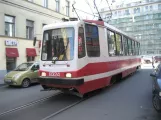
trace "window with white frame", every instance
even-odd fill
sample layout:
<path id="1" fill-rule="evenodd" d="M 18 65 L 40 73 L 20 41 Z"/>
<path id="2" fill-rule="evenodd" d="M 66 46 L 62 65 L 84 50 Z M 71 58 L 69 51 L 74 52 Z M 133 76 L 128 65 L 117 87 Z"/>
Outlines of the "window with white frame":
<path id="1" fill-rule="evenodd" d="M 26 38 L 29 39 L 34 39 L 34 22 L 30 20 L 26 20 Z"/>
<path id="2" fill-rule="evenodd" d="M 69 16 L 69 12 L 70 2 L 67 0 L 66 1 L 66 15 Z"/>
<path id="3" fill-rule="evenodd" d="M 49 8 L 48 7 L 48 0 L 43 0 L 43 7 Z"/>
<path id="4" fill-rule="evenodd" d="M 5 15 L 5 35 L 12 37 L 16 36 L 15 35 L 15 17 L 7 15 Z"/>
<path id="5" fill-rule="evenodd" d="M 56 12 L 59 12 L 60 10 L 60 1 L 59 0 L 55 0 L 56 4 Z"/>

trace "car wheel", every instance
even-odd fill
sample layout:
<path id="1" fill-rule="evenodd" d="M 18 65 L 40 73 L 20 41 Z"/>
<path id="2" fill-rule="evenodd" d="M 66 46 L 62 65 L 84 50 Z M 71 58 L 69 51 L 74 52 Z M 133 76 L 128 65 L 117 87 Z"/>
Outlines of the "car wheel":
<path id="1" fill-rule="evenodd" d="M 154 95 L 153 98 L 153 105 L 156 111 L 160 113 L 161 113 L 161 103 L 158 96 L 156 95 Z"/>
<path id="2" fill-rule="evenodd" d="M 22 87 L 25 88 L 29 87 L 30 85 L 30 80 L 28 79 L 24 79 L 22 82 Z"/>

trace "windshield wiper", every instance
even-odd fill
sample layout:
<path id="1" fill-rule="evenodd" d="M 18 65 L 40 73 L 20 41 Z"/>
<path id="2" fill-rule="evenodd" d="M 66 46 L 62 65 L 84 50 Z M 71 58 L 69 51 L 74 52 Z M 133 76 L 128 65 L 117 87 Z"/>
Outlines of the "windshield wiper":
<path id="1" fill-rule="evenodd" d="M 58 52 L 57 56 L 53 61 L 52 59 L 52 63 L 54 63 L 55 65 L 55 63 L 59 58 L 62 53 L 64 56 L 68 47 L 69 41 L 68 39 L 67 42 L 66 49 L 65 47 L 62 51 Z M 60 40 L 59 43 L 60 45 Z M 52 56 L 52 58 L 53 58 L 53 57 Z"/>

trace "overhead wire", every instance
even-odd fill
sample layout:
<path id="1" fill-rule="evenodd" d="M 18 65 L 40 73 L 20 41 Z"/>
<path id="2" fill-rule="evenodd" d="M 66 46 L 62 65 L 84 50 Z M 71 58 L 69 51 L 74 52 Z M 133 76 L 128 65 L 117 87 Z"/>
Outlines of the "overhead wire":
<path id="1" fill-rule="evenodd" d="M 108 21 L 107 22 L 107 23 L 111 20 L 112 16 L 112 11 L 110 6 L 108 0 L 105 1 L 107 2 L 111 15 Z M 106 18 L 105 17 L 105 19 L 106 19 Z"/>
<path id="2" fill-rule="evenodd" d="M 85 0 L 85 1 L 89 7 L 93 15 L 93 19 L 92 20 L 96 17 L 92 9 L 91 5 L 90 5 L 88 0 Z"/>

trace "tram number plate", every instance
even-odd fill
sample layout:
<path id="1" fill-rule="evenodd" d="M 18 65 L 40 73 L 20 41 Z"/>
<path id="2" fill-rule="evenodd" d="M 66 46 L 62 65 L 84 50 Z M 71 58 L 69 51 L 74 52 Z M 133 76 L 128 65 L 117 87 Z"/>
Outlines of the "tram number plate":
<path id="1" fill-rule="evenodd" d="M 50 76 L 60 77 L 60 73 L 56 72 L 50 72 L 49 75 Z"/>

